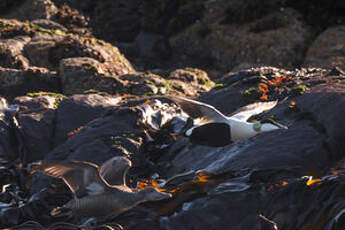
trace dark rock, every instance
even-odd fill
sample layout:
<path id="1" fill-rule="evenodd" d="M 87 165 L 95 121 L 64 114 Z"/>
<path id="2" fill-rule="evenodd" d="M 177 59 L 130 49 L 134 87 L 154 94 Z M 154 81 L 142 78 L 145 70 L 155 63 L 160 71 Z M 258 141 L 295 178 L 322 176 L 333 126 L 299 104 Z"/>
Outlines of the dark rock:
<path id="1" fill-rule="evenodd" d="M 115 77 L 110 77 L 104 76 L 103 65 L 94 59 L 85 57 L 83 58 L 73 58 L 63 59 L 60 64 L 60 73 L 62 84 L 62 88 L 64 93 L 69 95 L 70 94 L 81 93 L 87 90 L 91 89 L 104 92 L 111 93 L 118 93 L 123 92 L 123 83 Z"/>
<path id="2" fill-rule="evenodd" d="M 52 1 L 48 0 L 27 0 L 22 4 L 21 4 L 16 8 L 9 12 L 6 16 L 8 18 L 14 18 L 25 21 L 26 20 L 43 19 L 47 19 L 51 18 L 54 14 L 56 14 L 58 10 L 57 8 Z"/>
<path id="3" fill-rule="evenodd" d="M 51 96 L 47 96 L 28 97 L 28 96 L 19 97 L 15 98 L 14 103 L 19 104 L 20 108 L 17 117 L 23 136 L 23 140 L 25 147 L 27 151 L 25 156 L 26 162 L 31 162 L 43 159 L 46 153 L 52 149 L 53 145 L 52 140 L 55 129 L 55 108 L 57 101 L 61 99 Z"/>
<path id="4" fill-rule="evenodd" d="M 48 91 L 61 91 L 60 88 L 59 80 L 54 72 L 50 72 L 46 69 L 42 68 L 38 68 L 32 67 L 25 70 L 20 70 L 0 67 L 0 93 L 9 97 L 13 97 L 26 94 L 27 92 Z"/>
<path id="5" fill-rule="evenodd" d="M 305 58 L 304 65 L 309 66 L 318 67 L 329 68 L 337 66 L 345 70 L 345 49 L 344 45 L 345 33 L 345 26 L 336 26 L 338 27 L 333 27 L 326 30 L 320 34 L 309 48 Z"/>
<path id="6" fill-rule="evenodd" d="M 30 37 L 17 37 L 13 39 L 0 40 L 0 66 L 4 67 L 20 69 L 25 69 L 29 67 L 29 63 L 27 59 L 23 55 L 23 49 L 24 45 L 30 41 Z"/>
<path id="7" fill-rule="evenodd" d="M 111 157 L 117 155 L 129 155 L 137 153 L 141 142 L 142 142 L 142 138 L 139 137 L 141 132 L 136 127 L 137 118 L 138 114 L 129 110 L 123 109 L 116 112 L 114 115 L 96 119 L 84 126 L 84 128 L 72 136 L 64 143 L 47 154 L 45 160 L 59 160 L 66 159 L 85 160 L 100 164 Z"/>
<path id="8" fill-rule="evenodd" d="M 140 22 L 140 16 L 139 7 L 142 1 L 136 0 L 126 1 L 123 0 L 119 1 L 99 1 L 94 8 L 91 24 L 95 33 L 97 37 L 100 37 L 108 41 L 112 41 L 127 42 L 134 41 L 135 37 L 139 34 L 141 25 Z"/>
<path id="9" fill-rule="evenodd" d="M 33 37 L 29 43 L 25 45 L 25 53 L 27 57 L 30 61 L 30 64 L 36 66 L 48 68 L 52 69 L 52 68 L 58 64 L 54 63 L 53 67 L 50 62 L 50 55 L 49 50 L 55 47 L 57 41 L 64 39 L 62 38 L 57 36 L 53 36 L 48 34 L 41 34 Z"/>
<path id="10" fill-rule="evenodd" d="M 86 95 L 74 95 L 70 97 L 63 99 L 59 105 L 57 110 L 57 114 L 54 140 L 55 146 L 57 146 L 67 140 L 69 133 L 78 128 L 85 125 L 92 120 L 100 117 L 107 109 L 112 108 L 117 106 L 122 99 L 119 97 L 103 96 L 96 94 L 88 94 Z"/>
<path id="11" fill-rule="evenodd" d="M 13 159 L 17 156 L 18 152 L 15 145 L 15 135 L 13 129 L 13 125 L 11 119 L 11 118 L 6 115 L 6 110 L 8 106 L 6 99 L 2 97 L 0 97 L 0 156 L 8 158 Z"/>
<path id="12" fill-rule="evenodd" d="M 260 64 L 268 63 L 275 66 L 293 67 L 301 59 L 302 51 L 306 49 L 309 40 L 311 36 L 309 28 L 300 18 L 299 13 L 292 9 L 287 8 L 280 12 L 275 11 L 265 14 L 261 18 L 256 21 L 243 22 L 239 25 L 235 20 L 225 24 L 222 20 L 227 9 L 232 9 L 235 11 L 243 6 L 233 3 L 237 1 L 218 1 L 209 4 L 206 15 L 202 21 L 198 21 L 182 32 L 170 38 L 170 43 L 176 54 L 183 57 L 183 61 L 187 61 L 192 59 L 197 60 L 198 64 L 210 69 L 215 67 L 224 71 L 228 71 L 241 63 Z M 207 30 L 207 33 L 203 33 L 202 30 Z M 270 27 L 275 24 L 274 28 Z"/>
<path id="13" fill-rule="evenodd" d="M 104 72 L 115 76 L 117 75 L 130 73 L 134 71 L 134 69 L 126 58 L 122 56 L 117 48 L 107 43 L 93 38 L 68 35 L 60 31 L 52 30 L 45 33 L 36 35 L 32 40 L 25 48 L 29 58 L 35 65 L 52 69 L 57 69 L 61 60 L 66 58 L 79 57 L 88 57 L 93 58 L 100 62 L 104 65 Z"/>

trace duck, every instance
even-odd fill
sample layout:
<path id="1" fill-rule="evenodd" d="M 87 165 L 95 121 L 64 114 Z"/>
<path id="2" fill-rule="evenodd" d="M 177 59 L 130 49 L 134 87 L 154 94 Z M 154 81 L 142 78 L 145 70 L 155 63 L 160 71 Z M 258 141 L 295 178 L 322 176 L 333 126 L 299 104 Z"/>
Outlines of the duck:
<path id="1" fill-rule="evenodd" d="M 270 118 L 255 122 L 248 122 L 248 119 L 253 116 L 272 109 L 277 105 L 278 101 L 257 102 L 244 106 L 227 116 L 222 113 L 211 105 L 181 96 L 164 96 L 178 105 L 189 117 L 183 130 L 183 135 L 188 137 L 189 141 L 195 144 L 204 145 L 214 147 L 220 147 L 228 145 L 234 142 L 250 138 L 256 135 L 264 132 L 268 132 L 281 129 L 288 129 L 288 127 L 275 121 Z"/>
<path id="2" fill-rule="evenodd" d="M 39 172 L 49 176 L 62 179 L 73 193 L 73 199 L 68 202 L 61 207 L 57 207 L 51 211 L 51 216 L 76 215 L 83 217 L 106 217 L 112 215 L 118 215 L 132 208 L 141 203 L 148 201 L 155 201 L 170 198 L 171 194 L 159 191 L 152 187 L 144 190 L 137 191 L 127 186 L 125 180 L 127 171 L 131 167 L 132 163 L 128 158 L 116 156 L 110 159 L 99 166 L 90 162 L 69 160 L 44 163 L 35 166 L 32 173 Z"/>

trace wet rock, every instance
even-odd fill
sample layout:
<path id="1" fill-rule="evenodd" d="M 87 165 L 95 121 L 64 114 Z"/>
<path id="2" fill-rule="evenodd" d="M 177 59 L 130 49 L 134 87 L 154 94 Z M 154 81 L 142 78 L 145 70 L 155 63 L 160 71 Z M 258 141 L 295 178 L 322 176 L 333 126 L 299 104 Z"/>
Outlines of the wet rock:
<path id="1" fill-rule="evenodd" d="M 241 22 L 236 21 L 237 18 L 232 15 L 240 5 L 237 5 L 232 2 L 225 1 L 209 3 L 206 15 L 202 21 L 198 21 L 179 34 L 170 38 L 170 43 L 173 48 L 185 61 L 193 58 L 207 68 L 213 65 L 224 71 L 228 71 L 243 62 L 254 64 L 259 64 L 268 63 L 269 65 L 291 67 L 301 59 L 302 50 L 306 49 L 306 46 L 311 34 L 307 26 L 301 19 L 299 13 L 292 9 L 285 9 L 281 12 L 274 11 L 267 13 L 263 13 L 257 20 L 251 19 Z M 222 21 L 228 9 L 230 19 L 227 21 Z M 218 17 L 220 13 L 221 17 Z"/>
<path id="2" fill-rule="evenodd" d="M 17 155 L 17 150 L 15 146 L 14 147 L 15 140 L 14 142 L 15 138 L 14 133 L 12 129 L 13 127 L 10 119 L 11 118 L 6 115 L 6 109 L 8 108 L 8 104 L 5 98 L 1 97 L 0 98 L 0 156 L 2 157 L 15 158 Z"/>
<path id="3" fill-rule="evenodd" d="M 63 99 L 59 105 L 57 110 L 57 114 L 55 132 L 54 142 L 56 146 L 64 142 L 69 138 L 69 134 L 78 128 L 83 126 L 92 120 L 98 118 L 107 110 L 116 107 L 121 100 L 121 97 L 104 96 L 96 94 L 87 94 L 85 95 L 74 95 L 70 97 Z"/>
<path id="4" fill-rule="evenodd" d="M 13 39 L 8 39 L 0 40 L 0 58 L 1 56 L 0 66 L 4 67 L 20 69 L 25 69 L 29 67 L 29 63 L 26 57 L 23 56 L 23 49 L 24 45 L 30 41 L 30 37 L 25 37 L 21 36 L 23 37 L 17 37 Z"/>
<path id="5" fill-rule="evenodd" d="M 31 162 L 43 159 L 46 153 L 50 151 L 53 147 L 52 138 L 55 130 L 55 109 L 57 101 L 62 99 L 57 97 L 46 95 L 40 96 L 39 94 L 32 97 L 24 96 L 15 98 L 14 103 L 17 103 L 20 107 L 17 117 L 23 136 L 23 140 L 27 153 L 26 151 L 25 162 Z"/>
<path id="6" fill-rule="evenodd" d="M 28 92 L 39 91 L 60 91 L 59 80 L 54 72 L 50 72 L 44 68 L 39 68 L 31 67 L 25 70 L 20 70 L 0 67 L 0 90 L 1 94 L 5 95 L 8 97 L 14 97 L 19 95 L 23 95 Z"/>
<path id="7" fill-rule="evenodd" d="M 104 42 L 93 38 L 68 35 L 60 31 L 52 30 L 42 34 L 37 34 L 32 40 L 32 42 L 28 43 L 25 49 L 28 54 L 29 59 L 32 60 L 33 64 L 51 69 L 57 69 L 61 60 L 66 58 L 79 57 L 88 57 L 93 58 L 100 62 L 104 65 L 104 72 L 115 76 L 122 74 L 126 74 L 135 71 L 129 62 L 119 51 L 116 47 Z M 44 58 L 44 61 L 40 60 Z"/>
<path id="8" fill-rule="evenodd" d="M 345 26 L 337 26 L 328 29 L 321 33 L 309 48 L 305 58 L 304 64 L 307 66 L 319 67 L 330 68 L 333 66 L 337 66 L 345 70 L 345 54 L 344 56 L 345 49 L 343 43 L 345 36 Z"/>

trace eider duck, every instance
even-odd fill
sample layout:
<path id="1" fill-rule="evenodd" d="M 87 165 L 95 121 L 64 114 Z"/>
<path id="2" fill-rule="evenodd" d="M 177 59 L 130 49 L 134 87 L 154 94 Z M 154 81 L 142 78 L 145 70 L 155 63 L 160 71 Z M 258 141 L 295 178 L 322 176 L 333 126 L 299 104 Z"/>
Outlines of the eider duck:
<path id="1" fill-rule="evenodd" d="M 179 96 L 168 96 L 166 97 L 181 107 L 181 109 L 192 119 L 188 119 L 184 134 L 192 143 L 209 146 L 218 147 L 224 146 L 234 142 L 252 137 L 260 133 L 281 129 L 287 129 L 287 127 L 271 119 L 267 119 L 257 122 L 252 123 L 246 121 L 252 116 L 271 109 L 276 106 L 278 101 L 262 102 L 253 103 L 240 108 L 228 116 L 226 116 L 219 111 L 214 107 L 208 104 Z"/>
<path id="2" fill-rule="evenodd" d="M 96 217 L 113 215 L 117 215 L 145 201 L 152 201 L 165 199 L 171 197 L 171 194 L 161 192 L 153 188 L 149 188 L 141 191 L 135 191 L 125 185 L 125 178 L 127 170 L 131 165 L 131 161 L 124 157 L 114 157 L 107 161 L 100 167 L 90 162 L 76 161 L 66 161 L 47 163 L 35 167 L 34 172 L 38 171 L 49 176 L 63 179 L 73 193 L 74 198 L 61 207 L 56 208 L 50 213 L 53 215 L 58 215 L 62 214 L 66 215 L 76 214 L 85 217 Z M 114 183 L 111 185 L 107 182 Z"/>

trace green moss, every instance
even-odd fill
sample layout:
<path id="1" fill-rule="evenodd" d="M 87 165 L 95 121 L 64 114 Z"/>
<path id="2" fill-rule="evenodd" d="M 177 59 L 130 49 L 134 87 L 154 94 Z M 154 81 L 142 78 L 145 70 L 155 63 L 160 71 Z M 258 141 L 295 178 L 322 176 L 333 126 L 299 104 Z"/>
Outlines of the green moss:
<path id="1" fill-rule="evenodd" d="M 32 97 L 45 96 L 52 96 L 58 98 L 62 98 L 67 97 L 62 94 L 53 92 L 46 92 L 40 91 L 42 92 L 30 92 L 26 93 L 26 96 Z"/>
<path id="2" fill-rule="evenodd" d="M 91 89 L 83 91 L 82 95 L 83 94 L 97 94 L 103 96 L 108 96 L 109 94 L 109 93 L 101 91 L 98 91 L 94 89 Z"/>
<path id="3" fill-rule="evenodd" d="M 298 85 L 294 87 L 291 89 L 291 94 L 294 96 L 300 95 L 304 94 L 307 89 L 308 88 L 304 85 Z"/>
<path id="4" fill-rule="evenodd" d="M 223 83 L 218 83 L 214 85 L 214 88 L 223 88 L 227 86 L 227 84 Z"/>
<path id="5" fill-rule="evenodd" d="M 58 93 L 50 92 L 28 92 L 30 93 L 26 93 L 26 96 L 32 97 L 45 96 L 50 96 L 55 97 L 55 101 L 53 105 L 54 109 L 57 109 L 59 105 L 64 98 L 66 98 L 66 96 L 62 94 Z"/>

